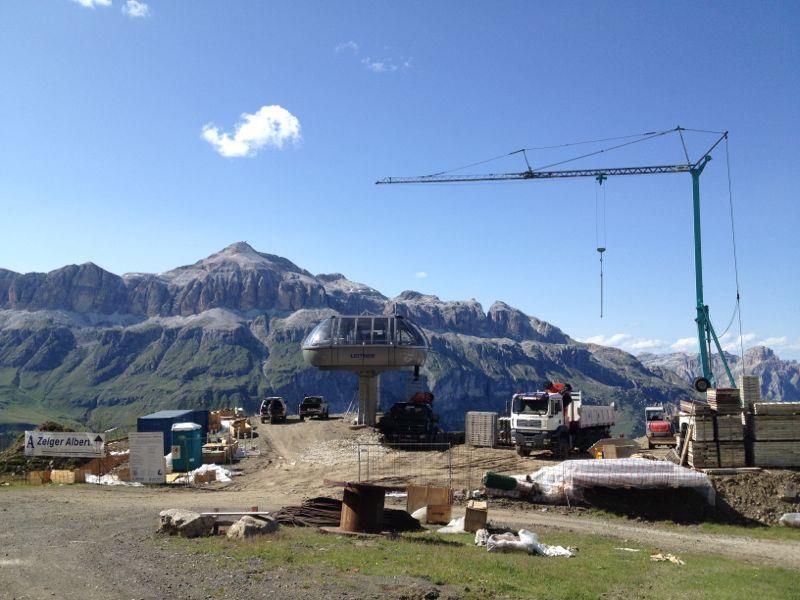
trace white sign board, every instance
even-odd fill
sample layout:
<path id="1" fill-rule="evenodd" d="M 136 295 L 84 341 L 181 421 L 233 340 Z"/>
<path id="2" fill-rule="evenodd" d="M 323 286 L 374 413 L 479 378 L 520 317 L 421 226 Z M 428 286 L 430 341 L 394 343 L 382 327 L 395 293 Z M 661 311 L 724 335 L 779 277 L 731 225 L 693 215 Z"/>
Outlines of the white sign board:
<path id="1" fill-rule="evenodd" d="M 25 431 L 25 439 L 24 452 L 26 456 L 70 457 L 93 458 L 104 457 L 105 434 L 101 434 L 86 432 L 61 432 Z"/>
<path id="2" fill-rule="evenodd" d="M 163 451 L 163 432 L 129 432 L 128 437 L 130 452 L 129 458 L 130 476 L 132 481 L 147 484 L 161 484 L 165 483 L 166 466 Z"/>

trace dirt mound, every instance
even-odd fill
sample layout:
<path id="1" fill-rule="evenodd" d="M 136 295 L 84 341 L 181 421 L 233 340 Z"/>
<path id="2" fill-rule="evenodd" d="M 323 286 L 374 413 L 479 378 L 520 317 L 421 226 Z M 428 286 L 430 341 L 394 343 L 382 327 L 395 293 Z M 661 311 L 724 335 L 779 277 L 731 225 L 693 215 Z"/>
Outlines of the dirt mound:
<path id="1" fill-rule="evenodd" d="M 757 522 L 770 525 L 775 525 L 783 513 L 800 511 L 797 495 L 800 491 L 800 472 L 787 470 L 766 470 L 732 475 L 710 477 L 717 494 L 717 513 L 720 519 L 731 522 L 740 523 Z"/>
<path id="2" fill-rule="evenodd" d="M 584 502 L 589 506 L 631 518 L 644 519 L 650 521 L 667 520 L 679 523 L 695 523 L 714 519 L 714 509 L 707 503 L 706 498 L 693 489 L 683 488 L 655 489 L 638 489 L 597 487 L 584 489 Z"/>

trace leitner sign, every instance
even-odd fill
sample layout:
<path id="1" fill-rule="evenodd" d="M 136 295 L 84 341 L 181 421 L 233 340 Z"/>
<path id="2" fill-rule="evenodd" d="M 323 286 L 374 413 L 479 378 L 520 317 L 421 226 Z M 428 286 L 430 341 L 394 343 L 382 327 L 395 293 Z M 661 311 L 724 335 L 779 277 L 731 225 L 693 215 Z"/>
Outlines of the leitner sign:
<path id="1" fill-rule="evenodd" d="M 104 456 L 105 435 L 86 432 L 57 432 L 25 431 L 25 456 L 76 457 L 92 458 Z"/>

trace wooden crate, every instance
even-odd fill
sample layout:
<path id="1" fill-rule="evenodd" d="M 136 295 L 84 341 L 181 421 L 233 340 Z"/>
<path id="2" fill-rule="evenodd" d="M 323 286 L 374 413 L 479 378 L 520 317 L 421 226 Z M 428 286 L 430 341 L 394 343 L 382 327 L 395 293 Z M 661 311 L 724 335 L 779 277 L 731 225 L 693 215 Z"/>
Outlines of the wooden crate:
<path id="1" fill-rule="evenodd" d="M 423 506 L 449 504 L 453 504 L 453 495 L 452 488 L 445 486 L 411 485 L 407 485 L 407 506 L 406 510 L 410 514 Z"/>
<path id="2" fill-rule="evenodd" d="M 426 522 L 429 524 L 441 524 L 445 525 L 450 522 L 452 515 L 452 504 L 431 504 L 427 506 L 427 511 Z"/>
<path id="3" fill-rule="evenodd" d="M 482 501 L 470 500 L 467 504 L 465 511 L 465 520 L 464 527 L 465 531 L 474 533 L 475 532 L 486 527 L 488 515 L 488 506 L 486 501 Z"/>
<path id="4" fill-rule="evenodd" d="M 800 442 L 796 441 L 755 441 L 753 444 L 753 453 L 754 465 L 760 467 L 800 467 Z"/>

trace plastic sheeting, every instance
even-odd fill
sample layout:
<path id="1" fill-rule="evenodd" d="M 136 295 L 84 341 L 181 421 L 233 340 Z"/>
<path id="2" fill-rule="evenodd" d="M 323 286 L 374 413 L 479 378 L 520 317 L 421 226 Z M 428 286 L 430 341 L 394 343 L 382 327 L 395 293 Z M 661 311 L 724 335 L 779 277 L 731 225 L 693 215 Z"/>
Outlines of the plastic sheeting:
<path id="1" fill-rule="evenodd" d="M 197 469 L 190 472 L 189 475 L 189 482 L 193 483 L 196 474 L 204 474 L 210 471 L 216 471 L 216 481 L 221 482 L 231 482 L 231 472 L 216 464 L 204 464 Z"/>
<path id="2" fill-rule="evenodd" d="M 800 527 L 800 513 L 786 513 L 779 519 L 779 523 L 784 526 Z"/>
<path id="3" fill-rule="evenodd" d="M 533 482 L 535 488 L 534 499 L 539 499 L 547 502 L 562 503 L 571 498 L 580 498 L 583 489 L 597 487 L 646 489 L 667 488 L 687 488 L 694 489 L 706 498 L 709 504 L 713 505 L 715 501 L 715 492 L 706 474 L 682 467 L 667 461 L 658 461 L 636 458 L 624 459 L 580 460 L 569 460 L 551 467 L 545 467 L 527 476 L 516 476 L 517 480 Z"/>

